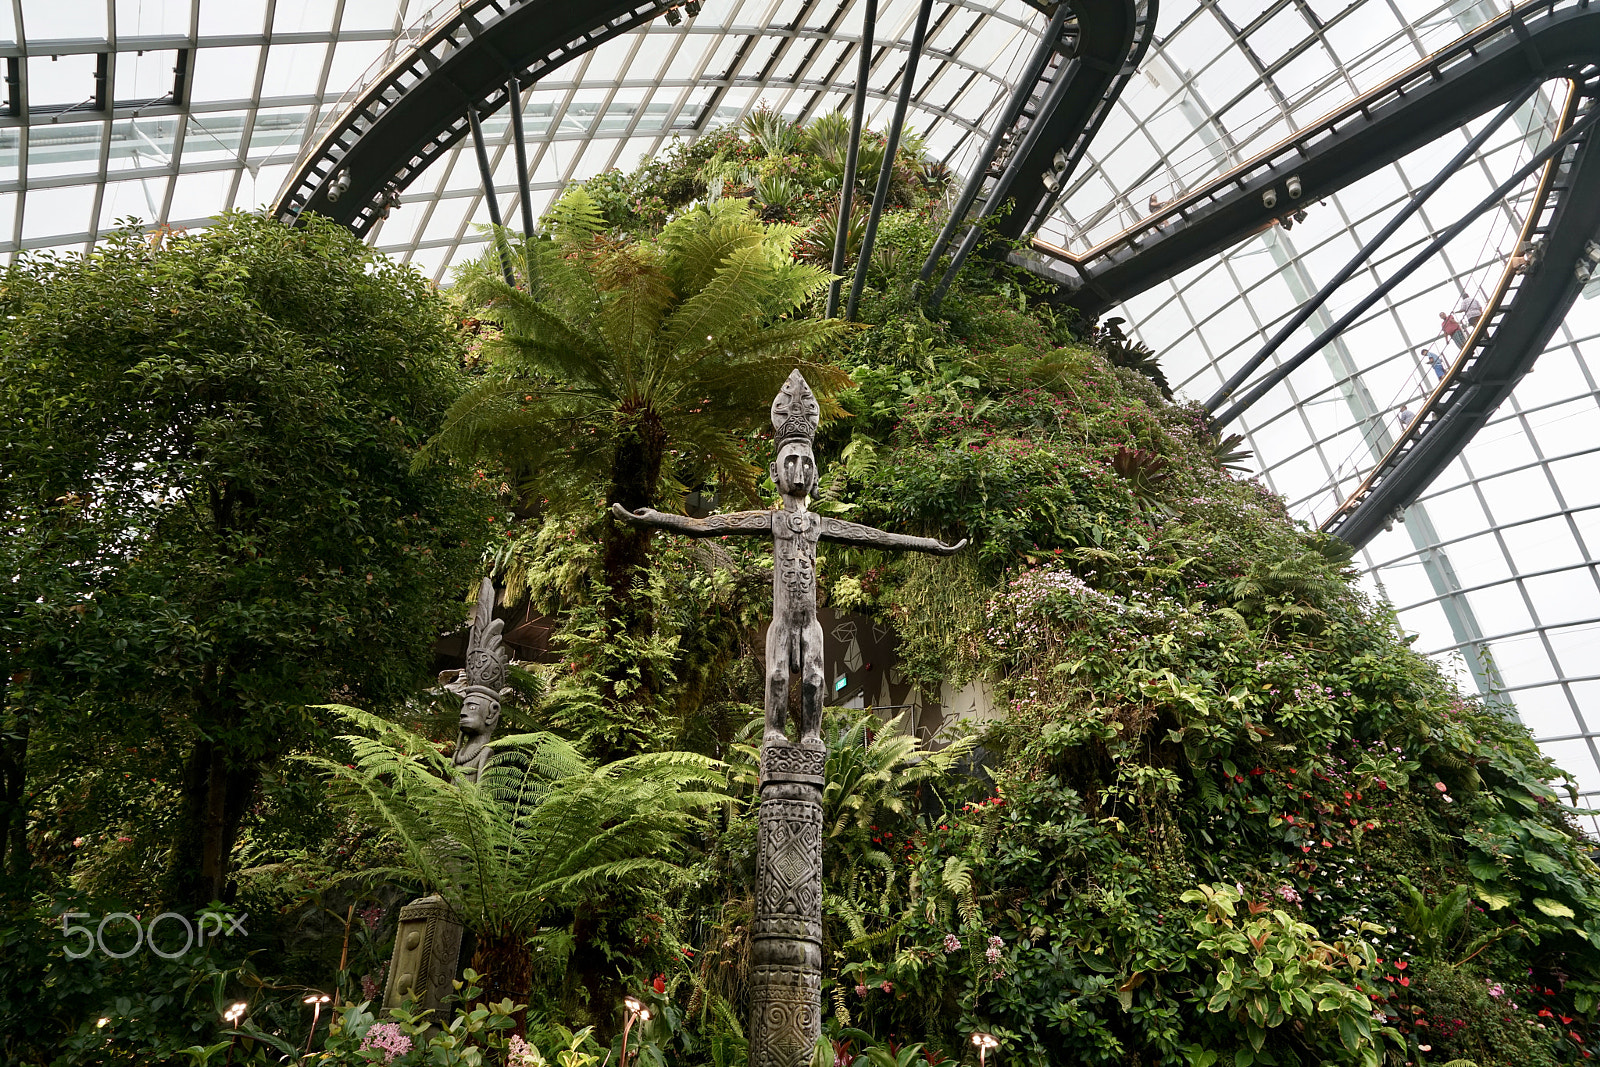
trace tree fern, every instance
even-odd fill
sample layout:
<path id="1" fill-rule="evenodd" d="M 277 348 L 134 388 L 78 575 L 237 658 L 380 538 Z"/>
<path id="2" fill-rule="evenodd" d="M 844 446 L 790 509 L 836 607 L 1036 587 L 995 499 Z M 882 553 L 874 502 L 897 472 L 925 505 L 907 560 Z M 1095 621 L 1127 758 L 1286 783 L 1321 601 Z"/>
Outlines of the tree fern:
<path id="1" fill-rule="evenodd" d="M 381 828 L 407 858 L 407 867 L 383 873 L 413 876 L 444 899 L 478 936 L 527 953 L 527 945 L 543 924 L 581 906 L 611 883 L 666 885 L 686 877 L 678 862 L 684 836 L 704 824 L 702 812 L 726 800 L 723 766 L 698 754 L 678 752 L 641 756 L 597 766 L 562 739 L 547 733 L 522 733 L 493 741 L 495 756 L 476 783 L 465 781 L 431 743 L 406 729 L 355 708 L 329 704 L 328 709 L 362 731 L 341 736 L 353 755 L 349 764 L 318 757 L 303 757 L 325 775 L 333 801 Z"/>

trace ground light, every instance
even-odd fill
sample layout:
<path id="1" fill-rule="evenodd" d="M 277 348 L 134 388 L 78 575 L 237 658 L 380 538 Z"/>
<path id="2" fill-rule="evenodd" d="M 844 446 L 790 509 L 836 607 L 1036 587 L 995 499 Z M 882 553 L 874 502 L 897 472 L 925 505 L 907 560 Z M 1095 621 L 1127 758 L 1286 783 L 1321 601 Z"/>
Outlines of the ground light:
<path id="1" fill-rule="evenodd" d="M 313 1023 L 308 1038 L 306 1050 L 309 1053 L 318 1023 L 322 1006 L 330 1002 L 332 998 L 326 994 L 314 993 L 303 998 L 303 1003 L 313 1006 Z"/>
<path id="2" fill-rule="evenodd" d="M 642 1022 L 648 1021 L 650 1017 L 650 1011 L 636 997 L 628 996 L 622 1001 L 626 1012 L 619 1063 L 619 1067 L 626 1067 L 627 1061 L 627 1051 L 629 1031 L 636 1020 Z"/>
<path id="3" fill-rule="evenodd" d="M 988 1032 L 979 1031 L 971 1034 L 971 1042 L 977 1047 L 980 1057 L 980 1067 L 985 1067 L 986 1061 L 986 1055 L 988 1051 L 998 1048 L 999 1042 L 995 1036 Z"/>
<path id="4" fill-rule="evenodd" d="M 248 1005 L 244 1002 L 235 1002 L 225 1010 L 222 1017 L 225 1024 L 235 1028 L 246 1012 Z M 236 1028 L 230 1040 L 228 1052 L 225 1063 L 230 1064 L 238 1036 Z"/>

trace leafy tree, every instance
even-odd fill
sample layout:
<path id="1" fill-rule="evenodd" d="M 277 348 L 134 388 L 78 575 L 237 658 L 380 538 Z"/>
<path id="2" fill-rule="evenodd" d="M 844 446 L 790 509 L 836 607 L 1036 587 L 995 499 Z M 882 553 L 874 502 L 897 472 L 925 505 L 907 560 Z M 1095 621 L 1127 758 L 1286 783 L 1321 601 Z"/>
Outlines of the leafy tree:
<path id="1" fill-rule="evenodd" d="M 719 200 L 691 209 L 665 227 L 654 242 L 624 242 L 602 236 L 602 220 L 587 192 L 578 187 L 557 202 L 547 235 L 520 244 L 515 257 L 522 275 L 518 287 L 507 286 L 492 255 L 462 273 L 463 300 L 500 329 L 483 347 L 485 372 L 453 407 L 433 448 L 508 470 L 523 501 L 557 510 L 597 509 L 612 501 L 632 510 L 650 505 L 674 510 L 683 488 L 713 479 L 728 492 L 752 497 L 760 471 L 746 456 L 742 434 L 759 423 L 785 377 L 797 364 L 823 399 L 844 381 L 843 374 L 809 355 L 845 328 L 840 323 L 798 316 L 795 312 L 823 288 L 828 276 L 822 269 L 793 261 L 799 227 L 762 224 L 744 200 Z M 648 632 L 648 615 L 633 588 L 648 552 L 650 532 L 606 518 L 602 570 L 610 598 L 612 634 Z"/>
<path id="2" fill-rule="evenodd" d="M 84 257 L 28 259 L 0 274 L 0 521 L 13 594 L 3 608 L 10 764 L 29 763 L 31 789 L 79 790 L 86 772 L 134 746 L 160 818 L 142 820 L 158 836 L 139 844 L 167 860 L 165 899 L 198 905 L 227 895 L 230 854 L 268 766 L 318 732 L 306 705 L 341 695 L 384 707 L 419 682 L 433 636 L 459 616 L 449 601 L 473 568 L 484 501 L 448 466 L 412 470 L 414 456 L 458 391 L 458 349 L 444 304 L 417 274 L 378 256 L 337 226 L 314 219 L 294 231 L 264 217 L 230 213 L 205 233 L 149 242 L 130 229 Z M 18 754 L 30 733 L 51 751 Z M 25 817 L 10 792 L 11 826 Z"/>

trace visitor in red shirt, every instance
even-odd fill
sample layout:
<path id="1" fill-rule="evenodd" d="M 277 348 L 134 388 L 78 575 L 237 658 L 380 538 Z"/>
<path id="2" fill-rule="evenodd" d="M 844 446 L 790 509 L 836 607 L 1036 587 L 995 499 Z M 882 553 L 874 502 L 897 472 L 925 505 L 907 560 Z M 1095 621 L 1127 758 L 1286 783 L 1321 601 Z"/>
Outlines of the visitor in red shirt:
<path id="1" fill-rule="evenodd" d="M 1441 312 L 1442 330 L 1444 337 L 1455 344 L 1458 349 L 1464 348 L 1466 337 L 1465 333 L 1453 315 Z"/>

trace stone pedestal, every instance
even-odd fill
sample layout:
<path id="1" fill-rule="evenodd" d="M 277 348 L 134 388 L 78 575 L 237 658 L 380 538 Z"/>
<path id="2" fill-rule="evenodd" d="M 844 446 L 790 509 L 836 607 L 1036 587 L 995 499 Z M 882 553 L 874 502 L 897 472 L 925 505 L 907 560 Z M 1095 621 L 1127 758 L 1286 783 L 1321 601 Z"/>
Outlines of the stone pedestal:
<path id="1" fill-rule="evenodd" d="M 755 917 L 752 931 L 750 1053 L 750 1067 L 809 1067 L 821 1024 L 822 789 L 826 751 L 823 745 L 768 741 L 762 745 Z"/>
<path id="2" fill-rule="evenodd" d="M 399 1007 L 406 998 L 414 998 L 415 1010 L 432 1009 L 434 1024 L 442 1024 L 446 998 L 453 993 L 463 932 L 463 927 L 440 896 L 432 895 L 411 902 L 402 908 L 383 998 L 383 1008 Z"/>

